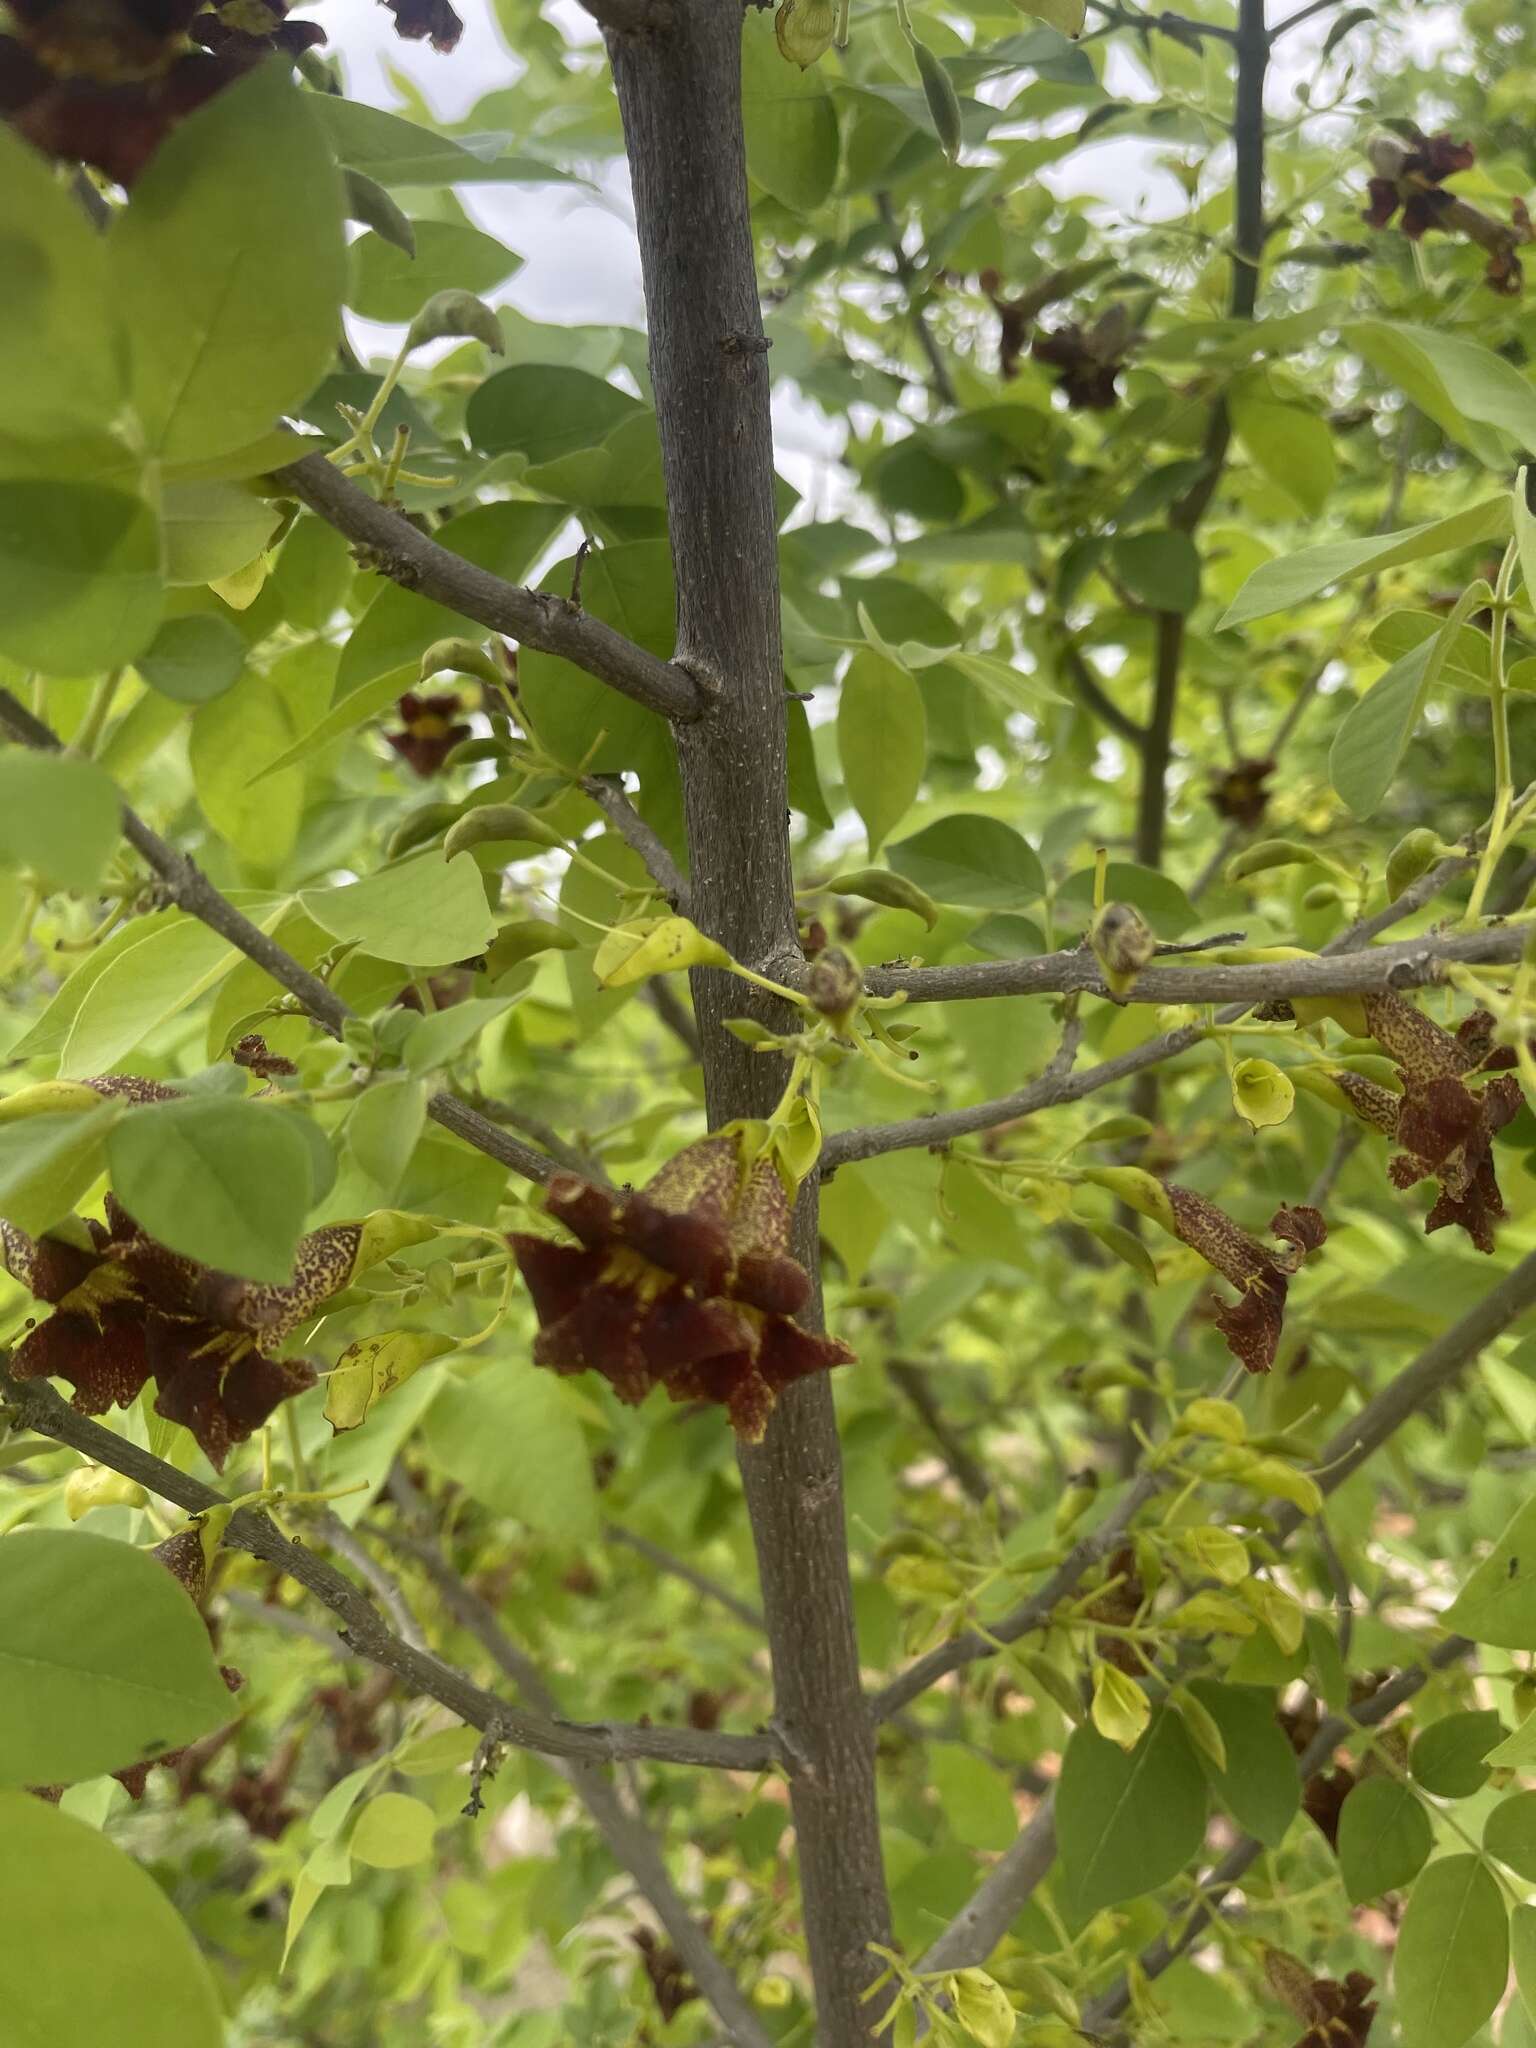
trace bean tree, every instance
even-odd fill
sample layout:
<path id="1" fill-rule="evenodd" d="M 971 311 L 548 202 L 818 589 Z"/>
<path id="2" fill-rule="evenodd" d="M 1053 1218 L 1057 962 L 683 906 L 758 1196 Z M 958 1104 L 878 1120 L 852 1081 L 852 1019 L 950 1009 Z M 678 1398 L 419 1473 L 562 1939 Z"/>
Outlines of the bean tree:
<path id="1" fill-rule="evenodd" d="M 270 1 L 15 5 L 0 50 L 0 606 L 1 1244 L 9 1276 L 0 1463 L 0 1985 L 26 2039 L 102 2044 L 1102 2043 L 1438 2048 L 1536 2039 L 1531 1439 L 1536 1426 L 1532 885 L 1536 390 L 1527 300 L 1530 21 L 1487 0 L 1437 49 L 1407 7 L 900 0 L 602 0 L 460 20 L 446 0 L 387 0 L 397 27 L 485 88 L 463 122 L 348 98 L 346 37 Z M 522 208 L 622 186 L 627 171 L 647 327 L 541 323 L 506 302 Z M 773 396 L 812 452 L 776 472 Z"/>

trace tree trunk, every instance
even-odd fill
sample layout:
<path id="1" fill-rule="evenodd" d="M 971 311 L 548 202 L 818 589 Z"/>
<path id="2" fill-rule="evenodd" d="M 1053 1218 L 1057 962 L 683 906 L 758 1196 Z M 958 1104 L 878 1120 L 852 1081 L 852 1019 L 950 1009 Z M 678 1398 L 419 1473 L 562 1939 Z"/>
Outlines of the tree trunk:
<path id="1" fill-rule="evenodd" d="M 732 0 L 676 0 L 666 29 L 608 37 L 633 183 L 678 601 L 677 660 L 720 687 L 717 709 L 678 732 L 694 919 L 738 958 L 758 964 L 795 948 L 769 382 L 750 227 L 740 100 L 741 8 Z M 890 1940 L 876 1801 L 873 1727 L 863 1698 L 853 1623 L 839 1450 L 830 1387 L 823 1377 L 789 1390 L 761 1446 L 743 1448 L 741 1465 L 757 1550 L 774 1672 L 777 1721 L 798 1761 L 791 1786 L 804 1919 L 824 2048 L 871 2041 L 874 2014 L 859 1995 L 878 1970 L 868 1945 Z M 710 1124 L 771 1111 L 784 1081 L 782 1063 L 754 1054 L 720 1026 L 723 1016 L 749 1014 L 782 1027 L 784 1007 L 726 975 L 702 970 L 693 979 Z M 797 1248 L 813 1274 L 817 1264 L 815 1183 L 804 1189 L 797 1214 Z"/>

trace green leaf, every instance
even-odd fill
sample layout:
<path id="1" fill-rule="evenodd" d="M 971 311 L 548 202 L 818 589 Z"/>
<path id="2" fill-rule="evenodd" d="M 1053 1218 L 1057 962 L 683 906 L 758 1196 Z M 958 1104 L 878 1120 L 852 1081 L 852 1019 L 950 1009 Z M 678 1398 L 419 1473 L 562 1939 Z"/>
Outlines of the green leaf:
<path id="1" fill-rule="evenodd" d="M 868 648 L 855 654 L 841 684 L 837 724 L 839 753 L 848 796 L 864 822 L 872 857 L 903 817 L 918 793 L 927 759 L 926 717 L 919 687 L 907 670 Z"/>
<path id="2" fill-rule="evenodd" d="M 1488 2018 L 1505 1990 L 1509 1965 L 1509 1934 L 1505 1902 L 1496 1881 L 1478 1857 L 1469 1854 L 1446 1857 L 1427 1866 L 1413 1887 L 1395 1951 L 1394 1978 L 1398 2019 L 1404 2048 L 1459 2048 Z"/>
<path id="3" fill-rule="evenodd" d="M 237 1711 L 217 1667 L 205 1624 L 183 1586 L 149 1553 L 86 1531 L 25 1530 L 3 1538 L 0 1571 L 0 1782 L 21 1785 L 66 1783 L 129 1766 L 178 1748 L 230 1720 Z"/>
<path id="4" fill-rule="evenodd" d="M 1146 1693 L 1136 1681 L 1106 1661 L 1100 1660 L 1094 1664 L 1091 1711 L 1092 1723 L 1099 1733 L 1124 1750 L 1133 1750 L 1145 1734 L 1150 1721 L 1151 1709 Z"/>
<path id="5" fill-rule="evenodd" d="M 427 1073 L 455 1059 L 475 1041 L 482 1031 L 510 1008 L 518 997 L 512 995 L 471 999 L 421 1018 L 412 1026 L 401 1051 L 412 1073 Z M 549 942 L 559 944 L 556 937 Z"/>
<path id="6" fill-rule="evenodd" d="M 409 1795 L 386 1791 L 371 1799 L 359 1812 L 347 1845 L 352 1857 L 362 1864 L 381 1869 L 402 1869 L 426 1860 L 431 1854 L 437 1822 L 431 1806 Z"/>
<path id="7" fill-rule="evenodd" d="M 202 1095 L 183 1099 L 139 1108 L 124 1117 L 107 1138 L 107 1158 L 114 1191 L 143 1230 L 168 1247 L 209 1267 L 259 1282 L 286 1283 L 292 1278 L 294 1255 L 312 1197 L 311 1148 L 283 1108 Z"/>
<path id="8" fill-rule="evenodd" d="M 1523 1903 L 1515 1907 L 1510 1919 L 1510 1931 L 1512 1958 L 1521 2001 L 1526 2013 L 1536 2020 L 1536 1907 Z M 1508 2040 L 1507 2030 L 1503 2040 Z"/>
<path id="9" fill-rule="evenodd" d="M 1390 665 L 1442 631 L 1444 617 L 1426 611 L 1406 609 L 1389 612 L 1372 626 L 1369 637 L 1370 649 Z M 1462 626 L 1453 638 L 1447 656 L 1443 677 L 1455 687 L 1486 695 L 1489 687 L 1490 642 L 1487 633 L 1470 626 Z"/>
<path id="10" fill-rule="evenodd" d="M 466 413 L 466 430 L 473 445 L 493 454 L 521 453 L 532 466 L 599 445 L 616 425 L 643 410 L 640 401 L 608 382 L 579 369 L 560 365 L 519 363 L 485 380 L 472 395 Z"/>
<path id="11" fill-rule="evenodd" d="M 133 663 L 142 679 L 161 694 L 177 702 L 199 704 L 219 696 L 236 682 L 245 663 L 246 643 L 237 628 L 221 613 L 196 613 L 166 620 L 145 652 Z"/>
<path id="12" fill-rule="evenodd" d="M 414 223 L 414 257 L 377 233 L 366 233 L 351 244 L 348 252 L 350 275 L 345 301 L 359 316 L 380 322 L 409 323 L 435 293 L 452 287 L 483 295 L 506 280 L 521 266 L 521 259 L 490 235 L 463 222 L 426 220 Z"/>
<path id="13" fill-rule="evenodd" d="M 347 1146 L 357 1163 L 377 1185 L 379 1200 L 393 1200 L 424 1127 L 428 1089 L 424 1081 L 402 1076 L 375 1082 L 361 1094 L 346 1122 Z"/>
<path id="14" fill-rule="evenodd" d="M 1142 913 L 1159 939 L 1177 939 L 1196 921 L 1197 913 L 1186 892 L 1170 876 L 1133 862 L 1112 860 L 1106 865 L 1105 901 L 1127 903 Z M 1056 903 L 1081 912 L 1085 924 L 1092 919 L 1095 876 L 1090 867 L 1071 875 L 1056 892 Z"/>
<path id="15" fill-rule="evenodd" d="M 0 1125 L 0 1216 L 35 1237 L 50 1229 L 71 1212 L 105 1170 L 105 1138 L 122 1111 L 119 1102 L 106 1102 L 98 1109 L 84 1113 L 43 1114 Z"/>
<path id="16" fill-rule="evenodd" d="M 356 943 L 374 957 L 416 967 L 445 966 L 481 953 L 495 936 L 495 918 L 488 905 L 479 868 L 469 853 L 446 863 L 433 848 L 415 858 L 389 866 L 353 884 L 300 891 L 299 903 L 312 919 L 335 939 Z"/>
<path id="17" fill-rule="evenodd" d="M 288 750 L 330 685 L 335 663 L 334 650 L 319 643 L 287 650 L 263 673 L 251 667 L 215 700 L 200 707 L 193 717 L 188 752 L 199 802 L 208 821 L 254 872 L 264 877 L 279 875 L 293 850 L 302 822 L 305 779 L 301 766 L 267 776 L 265 769 Z"/>
<path id="18" fill-rule="evenodd" d="M 752 181 L 794 214 L 812 214 L 829 196 L 836 178 L 839 155 L 838 123 L 834 103 L 821 65 L 805 70 L 784 60 L 777 47 L 772 19 L 765 13 L 752 12 L 743 23 L 741 94 L 748 170 Z"/>
<path id="19" fill-rule="evenodd" d="M 166 486 L 161 499 L 162 568 L 168 585 L 187 586 L 217 582 L 238 572 L 262 553 L 280 522 L 280 509 L 239 482 L 212 480 Z"/>
<path id="20" fill-rule="evenodd" d="M 13 436 L 28 443 L 62 440 L 109 426 L 120 402 L 121 384 L 113 324 L 103 313 L 110 305 L 104 243 L 53 168 L 6 127 L 0 130 L 0 249 L 4 250 L 5 290 L 0 300 L 0 438 Z"/>
<path id="21" fill-rule="evenodd" d="M 96 1829 L 23 1791 L 0 1793 L 0 1834 L 7 1851 L 0 1863 L 0 1922 L 6 1929 L 6 1962 L 0 1965 L 7 2035 L 17 2048 L 166 2048 L 223 2048 L 225 2029 L 218 1989 L 192 1936 L 155 1879 Z"/>
<path id="22" fill-rule="evenodd" d="M 1217 1770 L 1208 1757 L 1201 1759 L 1213 1793 L 1241 1827 L 1272 1848 L 1280 1846 L 1300 1806 L 1300 1788 L 1292 1747 L 1275 1719 L 1273 1694 L 1261 1688 L 1194 1679 L 1189 1690 L 1208 1711 L 1220 1731 L 1226 1753 L 1226 1770 Z"/>
<path id="23" fill-rule="evenodd" d="M 158 533 L 151 513 L 137 497 L 95 483 L 16 479 L 0 483 L 0 654 L 49 675 L 75 676 L 109 669 L 134 660 L 153 640 L 163 610 Z"/>
<path id="24" fill-rule="evenodd" d="M 1389 1777 L 1367 1778 L 1350 1790 L 1341 1810 L 1338 1833 L 1338 1853 L 1343 1880 L 1351 1903 L 1360 1905 L 1385 1893 L 1408 1886 L 1426 1863 L 1433 1845 L 1432 1827 L 1422 1802 L 1409 1786 Z"/>
<path id="25" fill-rule="evenodd" d="M 1414 1741 L 1410 1762 L 1413 1777 L 1429 1792 L 1439 1798 L 1456 1799 L 1471 1796 L 1486 1783 L 1491 1772 L 1483 1760 L 1506 1733 L 1497 1710 L 1459 1711 L 1427 1726 Z"/>
<path id="26" fill-rule="evenodd" d="M 68 890 L 89 891 L 98 883 L 121 835 L 121 798 L 111 778 L 95 762 L 12 747 L 0 754 L 0 864 L 30 868 L 43 882 Z"/>
<path id="27" fill-rule="evenodd" d="M 147 931 L 141 939 L 116 951 L 81 987 L 60 1055 L 59 1074 L 64 1078 L 88 1078 L 108 1072 L 139 1045 L 158 1024 L 182 1011 L 242 958 L 230 942 L 195 919 L 180 917 Z M 65 1016 L 76 1001 L 73 991 L 83 969 L 60 992 Z"/>
<path id="28" fill-rule="evenodd" d="M 597 1499 L 585 1439 L 570 1403 L 556 1378 L 519 1360 L 495 1363 L 468 1381 L 446 1385 L 435 1401 L 426 1424 L 427 1441 L 446 1472 L 483 1505 L 565 1543 L 596 1542 L 598 1531 Z"/>
<path id="29" fill-rule="evenodd" d="M 1329 759 L 1330 779 L 1339 795 L 1360 818 L 1374 814 L 1390 788 L 1407 747 L 1466 617 L 1484 600 L 1476 584 L 1463 592 L 1438 633 L 1392 665 L 1346 715 L 1335 736 Z"/>
<path id="30" fill-rule="evenodd" d="M 1044 890 L 1044 876 L 1037 853 L 1020 834 L 1002 821 L 979 814 L 961 813 L 942 820 L 889 848 L 889 863 L 939 902 L 987 909 L 1012 910 L 1039 897 Z"/>
<path id="31" fill-rule="evenodd" d="M 1081 1915 L 1151 1892 L 1179 1872 L 1198 1850 L 1206 1825 L 1205 1777 L 1176 1711 L 1164 1706 L 1155 1714 L 1149 1731 L 1135 1750 L 1127 1754 L 1086 1722 L 1074 1730 L 1066 1750 L 1057 1793 L 1056 1816 L 1062 1858 L 1072 1904 Z"/>
<path id="32" fill-rule="evenodd" d="M 1483 1845 L 1488 1852 L 1529 1882 L 1536 1882 L 1536 1791 L 1524 1791 L 1505 1799 L 1488 1814 L 1483 1830 Z"/>
<path id="33" fill-rule="evenodd" d="M 1200 557 L 1190 535 L 1169 530 L 1117 536 L 1112 543 L 1112 557 L 1117 573 L 1133 596 L 1160 612 L 1187 613 L 1200 601 Z"/>
<path id="34" fill-rule="evenodd" d="M 1086 0 L 1014 0 L 1014 4 L 1023 12 L 1074 40 L 1081 35 L 1086 19 Z"/>
<path id="35" fill-rule="evenodd" d="M 946 1980 L 955 2019 L 967 2037 L 981 2048 L 1008 2048 L 1016 2034 L 1017 2014 L 1004 1988 L 984 1970 L 972 1967 L 956 1972 Z"/>
<path id="36" fill-rule="evenodd" d="M 1276 399 L 1266 372 L 1260 370 L 1236 379 L 1227 397 L 1234 431 L 1248 456 L 1267 478 L 1293 499 L 1301 511 L 1314 518 L 1322 516 L 1337 480 L 1337 469 L 1332 436 L 1324 419 L 1310 408 Z"/>
<path id="37" fill-rule="evenodd" d="M 1279 556 L 1261 565 L 1244 583 L 1219 623 L 1219 629 L 1228 629 L 1275 612 L 1289 610 L 1337 582 L 1451 552 L 1508 535 L 1510 513 L 1508 495 L 1500 495 L 1448 517 L 1384 535 L 1326 543 Z"/>
<path id="38" fill-rule="evenodd" d="M 342 183 L 316 115 L 317 96 L 300 93 L 281 64 L 262 65 L 171 129 L 135 186 L 132 201 L 107 238 L 115 299 L 127 333 L 130 390 L 148 451 L 163 460 L 204 459 L 255 440 L 301 403 L 326 373 L 335 351 L 346 268 Z"/>
<path id="39" fill-rule="evenodd" d="M 1447 1629 L 1470 1636 L 1473 1640 L 1504 1648 L 1536 1649 L 1536 1501 L 1525 1502 L 1502 1532 L 1488 1557 L 1477 1566 L 1443 1618 Z"/>
<path id="40" fill-rule="evenodd" d="M 1398 385 L 1421 411 L 1491 468 L 1505 470 L 1511 441 L 1522 449 L 1536 446 L 1536 390 L 1519 368 L 1491 350 L 1462 336 L 1406 323 L 1359 322 L 1344 328 L 1344 342 Z"/>
<path id="41" fill-rule="evenodd" d="M 1008 1779 L 996 1768 L 957 1743 L 936 1744 L 930 1758 L 929 1780 L 947 1831 L 970 1848 L 993 1851 L 1007 1848 L 1017 1835 L 1018 1823 Z"/>
<path id="42" fill-rule="evenodd" d="M 343 1351 L 325 1380 L 324 1416 L 338 1435 L 364 1424 L 376 1405 L 416 1375 L 422 1367 L 455 1348 L 453 1338 L 432 1331 L 410 1330 L 385 1332 L 356 1340 Z"/>
<path id="43" fill-rule="evenodd" d="M 359 102 L 328 95 L 315 95 L 316 115 L 340 163 L 363 171 L 385 187 L 415 186 L 432 187 L 482 181 L 520 181 L 565 182 L 570 175 L 554 165 L 503 156 L 508 137 L 498 134 L 468 135 L 453 139 L 401 117 Z"/>

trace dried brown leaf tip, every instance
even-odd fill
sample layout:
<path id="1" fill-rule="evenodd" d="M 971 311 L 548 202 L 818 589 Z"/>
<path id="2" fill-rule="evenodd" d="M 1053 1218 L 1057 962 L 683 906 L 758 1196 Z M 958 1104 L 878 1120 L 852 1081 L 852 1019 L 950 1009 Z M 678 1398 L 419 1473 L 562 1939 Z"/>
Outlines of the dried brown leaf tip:
<path id="1" fill-rule="evenodd" d="M 461 709 L 460 699 L 452 694 L 424 697 L 408 692 L 398 700 L 396 708 L 402 723 L 401 730 L 386 732 L 387 741 L 420 778 L 427 779 L 438 773 L 452 749 L 472 734 L 472 727 L 457 717 Z"/>
<path id="2" fill-rule="evenodd" d="M 1401 1099 L 1361 1085 L 1355 1077 L 1334 1076 L 1356 1112 L 1393 1136 L 1404 1149 L 1389 1164 L 1393 1184 L 1404 1189 L 1430 1177 L 1439 1181 L 1440 1193 L 1426 1220 L 1426 1233 L 1451 1225 L 1461 1227 L 1482 1252 L 1493 1250 L 1495 1220 L 1505 1213 L 1492 1155 L 1493 1138 L 1518 1113 L 1524 1099 L 1518 1081 L 1507 1070 L 1514 1062 L 1513 1050 L 1492 1043 L 1493 1019 L 1484 1011 L 1473 1012 L 1454 1035 L 1396 993 L 1382 993 L 1362 998 L 1368 1032 L 1397 1065 L 1404 1081 Z M 1466 1084 L 1474 1078 L 1483 1080 L 1476 1092 Z"/>
<path id="3" fill-rule="evenodd" d="M 1316 1977 L 1298 1959 L 1271 1946 L 1264 1953 L 1265 1976 L 1272 1994 L 1307 2026 L 1294 2048 L 1365 2048 L 1377 2009 L 1369 1995 L 1375 1988 L 1374 1980 L 1361 1972 L 1350 1972 L 1343 1981 Z"/>
<path id="4" fill-rule="evenodd" d="M 1240 1301 L 1220 1308 L 1215 1319 L 1231 1352 L 1250 1373 L 1265 1373 L 1273 1366 L 1281 1333 L 1289 1280 L 1310 1253 L 1325 1243 L 1328 1228 L 1320 1212 L 1308 1206 L 1281 1206 L 1271 1220 L 1271 1230 L 1286 1248 L 1275 1252 L 1256 1243 L 1229 1215 L 1195 1192 L 1168 1182 L 1165 1189 L 1173 1212 L 1173 1233 L 1239 1289 Z"/>
<path id="5" fill-rule="evenodd" d="M 268 1355 L 349 1281 L 364 1237 L 361 1225 L 329 1225 L 300 1240 L 292 1281 L 282 1285 L 261 1285 L 197 1264 L 147 1237 L 112 1195 L 107 1195 L 106 1222 L 74 1220 L 38 1240 L 0 1220 L 0 1252 L 10 1273 L 54 1313 L 31 1327 L 13 1354 L 11 1368 L 17 1378 L 59 1377 L 73 1387 L 73 1406 L 87 1415 L 130 1404 L 151 1377 L 157 1382 L 156 1413 L 186 1426 L 216 1469 L 222 1469 L 231 1446 L 248 1439 L 284 1400 L 315 1384 L 315 1373 L 305 1361 Z"/>
<path id="6" fill-rule="evenodd" d="M 792 1320 L 811 1296 L 810 1278 L 789 1252 L 791 1202 L 770 1159 L 744 1160 L 738 1136 L 724 1131 L 694 1143 L 670 1159 L 642 1191 L 617 1195 L 573 1174 L 555 1175 L 546 1190 L 548 1212 L 579 1241 L 574 1247 L 524 1233 L 510 1240 L 540 1323 L 533 1362 L 567 1375 L 590 1369 L 603 1375 L 626 1404 L 637 1405 L 658 1385 L 676 1402 L 700 1400 L 723 1404 L 738 1435 L 760 1441 L 780 1392 L 798 1379 L 853 1359 L 842 1342 L 801 1328 Z"/>

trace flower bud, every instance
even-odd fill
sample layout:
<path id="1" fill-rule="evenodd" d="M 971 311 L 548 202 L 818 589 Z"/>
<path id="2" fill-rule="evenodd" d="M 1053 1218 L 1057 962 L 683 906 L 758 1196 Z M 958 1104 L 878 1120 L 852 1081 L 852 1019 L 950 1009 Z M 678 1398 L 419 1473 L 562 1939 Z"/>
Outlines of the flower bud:
<path id="1" fill-rule="evenodd" d="M 1428 871 L 1440 854 L 1440 837 L 1429 827 L 1421 827 L 1409 832 L 1397 844 L 1388 856 L 1385 873 L 1388 901 L 1395 902 L 1411 884 Z"/>
<path id="2" fill-rule="evenodd" d="M 809 965 L 804 990 L 814 1008 L 842 1029 L 858 1002 L 863 990 L 862 976 L 856 963 L 847 953 L 837 948 L 828 948 Z"/>
<path id="3" fill-rule="evenodd" d="M 148 1499 L 145 1489 L 136 1482 L 106 1467 L 95 1465 L 81 1465 L 71 1472 L 66 1481 L 63 1499 L 70 1522 L 76 1522 L 94 1508 L 111 1506 L 142 1507 Z"/>
<path id="4" fill-rule="evenodd" d="M 1113 995 L 1122 996 L 1132 987 L 1140 971 L 1153 958 L 1156 948 L 1155 936 L 1139 912 L 1131 905 L 1111 902 L 1105 906 L 1096 919 L 1090 935 L 1090 944 L 1103 972 L 1106 984 Z"/>
<path id="5" fill-rule="evenodd" d="M 476 807 L 464 813 L 446 834 L 443 846 L 445 860 L 451 860 L 459 853 L 479 844 L 509 841 L 525 841 L 551 848 L 565 848 L 567 841 L 551 824 L 524 806 L 510 803 L 496 803 Z"/>
<path id="6" fill-rule="evenodd" d="M 775 17 L 775 35 L 781 55 L 804 70 L 817 62 L 833 42 L 836 30 L 837 8 L 834 0 L 784 0 Z"/>

